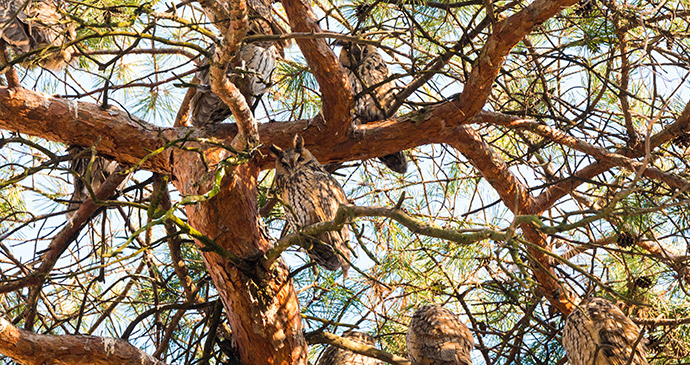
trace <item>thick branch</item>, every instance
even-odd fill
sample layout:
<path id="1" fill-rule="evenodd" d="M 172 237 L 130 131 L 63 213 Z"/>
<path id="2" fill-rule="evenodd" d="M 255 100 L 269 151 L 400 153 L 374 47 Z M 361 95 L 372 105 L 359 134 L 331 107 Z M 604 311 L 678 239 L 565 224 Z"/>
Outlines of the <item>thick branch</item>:
<path id="1" fill-rule="evenodd" d="M 457 127 L 457 141 L 452 145 L 465 155 L 468 159 L 497 192 L 506 206 L 516 215 L 532 211 L 535 203 L 533 198 L 525 187 L 509 169 L 505 163 L 481 137 L 473 130 L 467 126 Z M 534 274 L 548 300 L 562 313 L 567 314 L 573 309 L 568 293 L 564 292 L 551 267 L 552 260 L 543 252 L 532 247 L 526 247 L 533 259 L 531 263 Z M 524 223 L 519 226 L 528 240 L 544 250 L 548 249 L 547 243 L 543 233 L 538 232 L 533 224 Z"/>
<path id="2" fill-rule="evenodd" d="M 537 26 L 557 14 L 563 9 L 577 2 L 577 0 L 537 0 L 521 11 L 495 24 L 494 31 L 483 47 L 478 58 L 474 63 L 462 93 L 453 106 L 459 108 L 464 116 L 471 117 L 479 113 L 484 106 L 492 88 L 493 82 L 504 62 L 505 58 L 514 46 Z"/>
<path id="3" fill-rule="evenodd" d="M 154 172 L 170 174 L 171 151 L 166 151 L 150 156 L 151 152 L 163 147 L 170 141 L 198 138 L 211 138 L 228 145 L 237 135 L 237 125 L 229 123 L 220 124 L 212 130 L 184 128 L 162 128 L 147 123 L 120 110 L 112 109 L 105 111 L 95 104 L 70 101 L 23 89 L 0 88 L 0 128 L 40 137 L 53 141 L 89 147 L 95 144 L 98 154 L 128 165 L 142 163 L 141 167 Z M 478 117 L 468 121 L 461 117 L 457 109 L 444 107 L 445 103 L 403 117 L 359 126 L 357 133 L 358 137 L 324 141 L 326 131 L 308 127 L 322 123 L 321 115 L 312 119 L 278 123 L 265 123 L 258 126 L 263 145 L 289 146 L 295 133 L 301 133 L 305 139 L 306 145 L 321 163 L 372 158 L 388 154 L 423 144 L 449 142 L 452 138 L 453 128 L 464 122 L 480 123 L 500 119 L 511 120 L 515 119 L 497 113 L 483 112 Z M 274 168 L 273 160 L 263 158 L 259 163 L 261 169 Z M 268 157 L 267 149 L 262 153 Z"/>
<path id="4" fill-rule="evenodd" d="M 322 112 L 323 118 L 329 128 L 333 130 L 333 135 L 337 138 L 346 138 L 346 132 L 350 126 L 352 115 L 351 111 L 354 103 L 353 95 L 344 71 L 334 53 L 323 39 L 298 39 L 296 41 L 310 69 L 319 85 L 322 96 Z M 322 31 L 314 14 L 308 2 L 299 0 L 281 0 L 288 16 L 292 30 L 296 32 L 313 33 L 321 33 Z"/>
<path id="5" fill-rule="evenodd" d="M 166 140 L 175 139 L 173 133 L 164 134 L 165 129 L 151 125 L 124 111 L 112 107 L 105 111 L 94 103 L 75 102 L 20 88 L 12 89 L 0 88 L 0 128 L 40 137 L 53 141 L 89 147 L 97 143 L 97 150 L 100 155 L 113 158 L 122 163 L 132 165 L 137 163 L 151 151 L 164 146 Z M 169 153 L 165 152 L 149 159 L 144 166 L 150 169 L 163 172 L 169 172 Z"/>
<path id="6" fill-rule="evenodd" d="M 108 365 L 124 364 L 163 365 L 164 363 L 143 352 L 131 345 L 126 341 L 118 339 L 79 335 L 42 335 L 16 328 L 7 320 L 0 318 L 0 352 L 21 364 L 33 365 L 52 364 L 83 364 L 87 362 L 95 365 L 99 364 Z"/>

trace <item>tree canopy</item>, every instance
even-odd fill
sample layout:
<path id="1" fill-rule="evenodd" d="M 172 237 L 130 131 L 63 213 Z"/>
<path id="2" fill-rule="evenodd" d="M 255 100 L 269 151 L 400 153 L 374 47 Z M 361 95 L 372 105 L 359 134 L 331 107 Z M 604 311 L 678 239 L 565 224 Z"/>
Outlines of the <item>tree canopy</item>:
<path id="1" fill-rule="evenodd" d="M 690 5 L 687 1 L 553 0 L 518 1 L 330 0 L 271 2 L 269 15 L 285 32 L 267 35 L 248 32 L 248 20 L 262 0 L 203 0 L 164 3 L 123 0 L 60 0 L 57 8 L 76 33 L 61 43 L 22 54 L 3 43 L 0 96 L 0 355 L 22 364 L 62 363 L 145 364 L 316 364 L 326 344 L 346 347 L 392 364 L 408 364 L 404 333 L 414 310 L 423 304 L 438 303 L 460 315 L 474 337 L 474 364 L 566 364 L 561 338 L 564 319 L 584 297 L 607 297 L 642 328 L 651 364 L 676 364 L 690 358 L 689 218 L 690 88 Z M 293 231 L 285 224 L 286 206 L 277 195 L 270 144 L 288 148 L 298 132 L 318 162 L 344 164 L 333 173 L 349 199 L 334 219 Z M 353 106 L 366 90 L 355 95 L 337 58 L 343 41 L 376 46 L 388 65 L 395 88 L 387 118 L 364 124 L 353 123 Z M 285 46 L 271 77 L 271 87 L 256 105 L 249 105 L 224 71 L 243 44 L 269 41 Z M 350 225 L 351 268 L 347 277 L 312 264 L 301 245 L 303 237 L 337 229 Z M 225 123 L 198 128 L 188 126 L 190 100 L 195 91 L 210 88 L 234 113 Z M 118 171 L 88 193 L 91 198 L 66 215 L 75 179 L 90 183 L 97 155 L 119 163 Z M 410 161 L 406 174 L 393 173 L 375 158 L 404 150 Z M 354 328 L 376 338 L 376 349 L 360 346 L 336 336 Z M 74 57 L 63 71 L 43 68 L 42 60 L 69 50 Z M 83 175 L 71 168 L 69 146 L 80 146 L 90 169 Z M 211 85 L 199 84 L 198 70 L 208 70 Z"/>

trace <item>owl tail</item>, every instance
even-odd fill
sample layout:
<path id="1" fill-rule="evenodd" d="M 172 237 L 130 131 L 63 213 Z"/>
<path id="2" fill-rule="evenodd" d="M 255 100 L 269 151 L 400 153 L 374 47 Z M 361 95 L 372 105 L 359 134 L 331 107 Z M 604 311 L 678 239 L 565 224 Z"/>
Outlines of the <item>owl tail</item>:
<path id="1" fill-rule="evenodd" d="M 398 173 L 403 174 L 407 171 L 407 159 L 403 151 L 399 151 L 399 152 L 385 156 L 379 157 L 379 160 L 386 166 L 393 171 Z"/>
<path id="2" fill-rule="evenodd" d="M 346 277 L 350 266 L 347 260 L 332 248 L 334 247 L 318 239 L 310 240 L 311 247 L 308 251 L 308 255 L 312 260 L 325 269 L 331 271 L 335 271 L 342 268 L 344 277 Z M 341 252 L 344 255 L 349 258 L 349 251 L 346 247 L 342 247 Z M 334 231 L 329 234 L 335 233 Z"/>

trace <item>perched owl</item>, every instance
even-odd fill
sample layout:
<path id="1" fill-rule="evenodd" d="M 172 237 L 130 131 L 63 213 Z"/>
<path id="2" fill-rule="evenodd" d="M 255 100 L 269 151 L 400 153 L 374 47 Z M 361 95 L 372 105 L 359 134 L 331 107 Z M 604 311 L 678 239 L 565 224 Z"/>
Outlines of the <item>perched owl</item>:
<path id="1" fill-rule="evenodd" d="M 468 365 L 472 364 L 470 353 L 473 347 L 473 337 L 466 325 L 452 312 L 438 305 L 426 305 L 417 309 L 413 316 L 408 329 L 406 341 L 410 360 L 425 365 Z"/>
<path id="2" fill-rule="evenodd" d="M 17 56 L 40 48 L 45 50 L 36 56 L 39 64 L 48 69 L 58 71 L 63 69 L 72 59 L 75 50 L 72 46 L 65 48 L 64 44 L 76 38 L 74 27 L 70 22 L 68 18 L 60 13 L 56 3 L 50 0 L 0 0 L 0 40 L 10 47 Z M 48 49 L 49 46 L 57 47 L 59 49 Z M 23 65 L 29 65 L 26 61 Z"/>
<path id="3" fill-rule="evenodd" d="M 275 145 L 270 146 L 270 152 L 276 159 L 275 182 L 285 205 L 285 210 L 288 223 L 295 231 L 305 226 L 334 219 L 340 203 L 347 203 L 347 199 L 342 188 L 336 180 L 323 169 L 321 165 L 303 145 L 303 138 L 299 134 L 294 137 L 293 147 L 284 151 Z M 349 250 L 346 243 L 349 238 L 349 230 L 346 224 L 340 231 L 330 231 L 308 239 L 311 248 L 307 250 L 311 259 L 326 269 L 332 271 L 342 268 L 345 277 L 349 268 Z"/>
<path id="4" fill-rule="evenodd" d="M 362 124 L 386 118 L 387 107 L 394 101 L 394 83 L 391 81 L 378 85 L 391 75 L 383 58 L 374 46 L 354 43 L 345 41 L 340 43 L 342 47 L 339 58 L 347 74 L 350 85 L 356 98 L 355 103 L 355 124 Z M 405 173 L 407 169 L 407 159 L 403 151 L 380 157 L 379 160 L 392 170 L 399 173 Z"/>
<path id="5" fill-rule="evenodd" d="M 329 346 L 324 352 L 317 365 L 383 365 L 383 363 L 374 358 L 354 353 L 350 351 L 333 346 Z M 375 341 L 373 337 L 365 333 L 354 331 L 348 331 L 342 334 L 342 337 L 352 341 L 375 347 Z"/>
<path id="6" fill-rule="evenodd" d="M 640 339 L 640 328 L 634 323 L 615 305 L 603 298 L 593 297 L 585 300 L 567 317 L 563 333 L 563 343 L 570 365 L 644 365 L 648 364 L 646 357 L 645 338 Z"/>
<path id="7" fill-rule="evenodd" d="M 69 203 L 67 216 L 71 218 L 80 204 L 87 200 L 90 196 L 89 192 L 84 184 L 83 180 L 88 171 L 88 166 L 90 162 L 91 155 L 79 158 L 75 158 L 71 160 L 71 169 L 78 173 L 81 178 L 74 177 L 74 191 Z M 101 157 L 96 157 L 91 167 L 90 174 L 90 180 L 92 188 L 95 192 L 116 169 L 118 166 L 117 162 L 111 161 Z M 69 146 L 68 153 L 75 155 L 81 152 L 82 148 L 78 146 Z"/>
<path id="8" fill-rule="evenodd" d="M 271 76 L 274 70 L 277 56 L 282 53 L 282 47 L 286 43 L 278 43 L 271 41 L 260 41 L 241 45 L 238 53 L 227 68 L 226 74 L 229 79 L 238 89 L 245 98 L 248 105 L 253 112 L 260 97 L 269 89 L 271 82 Z M 231 111 L 221 98 L 211 92 L 209 75 L 208 60 L 204 60 L 201 64 L 197 75 L 200 85 L 190 102 L 190 120 L 192 125 L 196 127 L 220 123 L 231 115 Z M 280 25 L 273 20 L 267 6 L 261 0 L 247 3 L 251 4 L 247 35 L 267 35 L 284 33 Z M 210 51 L 215 52 L 215 45 Z M 213 15 L 208 15 L 213 21 Z"/>

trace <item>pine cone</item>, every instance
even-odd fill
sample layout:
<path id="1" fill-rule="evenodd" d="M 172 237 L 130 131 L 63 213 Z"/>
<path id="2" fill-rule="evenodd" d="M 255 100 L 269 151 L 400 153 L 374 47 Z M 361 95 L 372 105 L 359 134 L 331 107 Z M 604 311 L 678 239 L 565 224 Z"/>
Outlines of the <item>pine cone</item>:
<path id="1" fill-rule="evenodd" d="M 636 241 L 634 237 L 628 232 L 621 232 L 617 238 L 617 242 L 618 246 L 625 248 L 630 247 L 634 245 Z"/>
<path id="2" fill-rule="evenodd" d="M 594 1 L 596 0 L 580 0 L 578 4 L 575 9 L 575 13 L 579 16 L 587 16 L 591 14 L 594 9 Z"/>
<path id="3" fill-rule="evenodd" d="M 635 278 L 634 283 L 637 287 L 644 289 L 650 288 L 652 286 L 653 282 L 652 283 L 652 278 L 648 276 L 643 276 Z"/>

